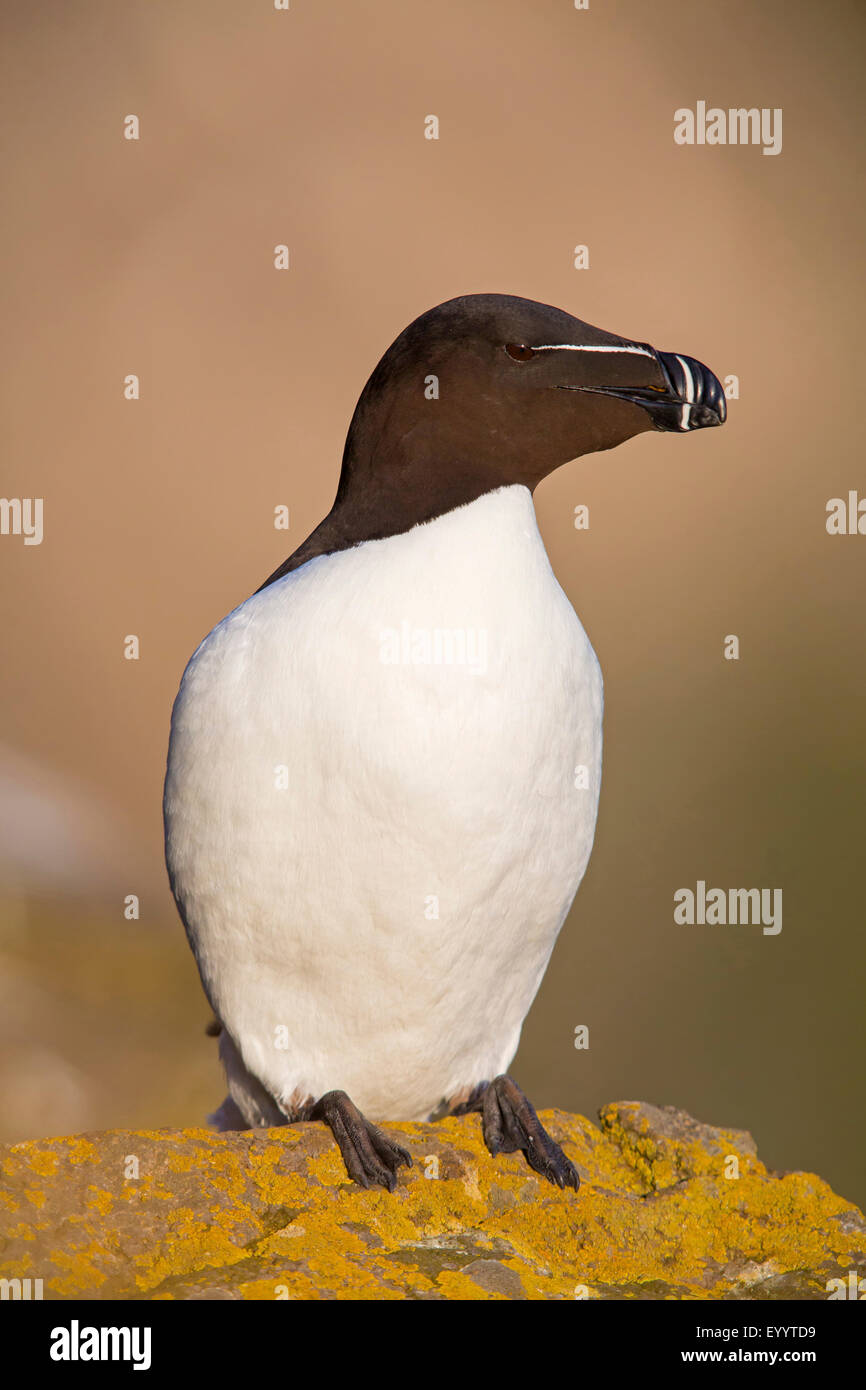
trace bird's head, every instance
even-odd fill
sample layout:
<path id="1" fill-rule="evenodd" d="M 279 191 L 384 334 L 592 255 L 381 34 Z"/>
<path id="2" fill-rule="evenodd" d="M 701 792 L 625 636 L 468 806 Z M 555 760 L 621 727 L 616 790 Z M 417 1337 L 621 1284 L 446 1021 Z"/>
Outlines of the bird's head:
<path id="1" fill-rule="evenodd" d="M 639 433 L 653 429 L 683 433 L 724 423 L 726 412 L 724 390 L 713 372 L 688 355 L 672 353 L 596 328 L 552 306 L 506 295 L 481 294 L 451 299 L 422 315 L 401 333 L 377 365 L 360 398 L 348 436 L 338 498 L 363 487 L 388 496 L 396 507 L 408 495 L 416 520 L 450 508 L 494 488 L 517 483 L 533 488 L 557 467 L 580 456 L 613 448 Z"/>

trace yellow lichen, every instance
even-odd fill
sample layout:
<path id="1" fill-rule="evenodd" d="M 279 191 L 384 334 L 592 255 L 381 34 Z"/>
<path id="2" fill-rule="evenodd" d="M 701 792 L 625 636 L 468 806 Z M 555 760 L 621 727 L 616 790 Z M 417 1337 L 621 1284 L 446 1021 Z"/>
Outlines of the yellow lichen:
<path id="1" fill-rule="evenodd" d="M 70 1162 L 77 1165 L 86 1162 L 95 1164 L 99 1162 L 99 1154 L 93 1143 L 81 1136 L 66 1139 L 67 1156 Z"/>
<path id="2" fill-rule="evenodd" d="M 579 1117 L 544 1116 L 585 1176 L 579 1193 L 550 1186 L 530 1172 L 521 1154 L 488 1156 L 476 1116 L 432 1125 L 387 1126 L 420 1156 L 436 1156 L 436 1167 L 419 1157 L 391 1193 L 350 1183 L 336 1146 L 310 1126 L 287 1127 L 255 1135 L 217 1136 L 201 1131 L 128 1133 L 52 1141 L 63 1161 L 37 1143 L 16 1146 L 11 1173 L 8 1149 L 1 1163 L 9 1178 L 8 1205 L 37 1192 L 41 1229 L 25 1220 L 9 1231 L 2 1271 L 8 1277 L 37 1266 L 54 1296 L 183 1298 L 188 1287 L 229 1289 L 235 1297 L 266 1300 L 349 1299 L 385 1301 L 407 1298 L 569 1300 L 610 1296 L 706 1299 L 734 1295 L 792 1271 L 855 1268 L 864 1244 L 854 1219 L 841 1226 L 834 1218 L 856 1212 L 815 1175 L 800 1173 L 772 1177 L 733 1131 L 712 1131 L 712 1143 L 702 1144 L 700 1127 L 672 1129 L 666 1118 L 653 1133 L 644 1109 L 619 1105 L 603 1113 L 603 1133 Z M 139 1156 L 142 1178 L 126 1179 L 122 1160 L 132 1150 Z M 726 1176 L 725 1155 L 737 1154 L 739 1176 Z M 141 1221 L 129 1224 L 129 1204 L 141 1210 Z M 798 1275 L 821 1288 L 821 1275 Z M 75 1173 L 83 1162 L 94 1165 L 91 1173 Z"/>
<path id="3" fill-rule="evenodd" d="M 103 1189 L 90 1185 L 87 1190 L 86 1204 L 89 1209 L 98 1211 L 100 1215 L 105 1215 L 113 1209 L 115 1198 L 111 1193 Z"/>
<path id="4" fill-rule="evenodd" d="M 28 1171 L 44 1177 L 51 1177 L 56 1173 L 59 1162 L 58 1155 L 51 1151 L 40 1150 L 35 1148 L 26 1152 L 26 1162 Z M 20 1152 L 25 1146 L 19 1144 L 16 1148 Z"/>

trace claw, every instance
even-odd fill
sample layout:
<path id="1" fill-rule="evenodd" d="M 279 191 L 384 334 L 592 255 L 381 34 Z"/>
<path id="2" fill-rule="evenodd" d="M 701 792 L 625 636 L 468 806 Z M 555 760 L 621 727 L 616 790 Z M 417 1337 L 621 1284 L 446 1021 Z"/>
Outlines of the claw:
<path id="1" fill-rule="evenodd" d="M 452 1113 L 462 1114 L 480 1110 L 482 1115 L 482 1133 L 489 1152 L 494 1157 L 503 1152 L 522 1151 L 530 1167 L 542 1177 L 561 1188 L 570 1187 L 577 1191 L 580 1183 L 577 1169 L 543 1127 L 531 1103 L 512 1079 L 506 1075 L 500 1075 L 491 1082 L 477 1086 L 468 1100 L 457 1106 Z"/>
<path id="2" fill-rule="evenodd" d="M 341 1152 L 349 1177 L 366 1189 L 376 1184 L 394 1192 L 397 1182 L 397 1171 L 400 1166 L 412 1167 L 412 1159 L 408 1152 L 385 1135 L 363 1115 L 344 1091 L 331 1091 L 322 1096 L 309 1113 L 309 1119 L 322 1120 L 330 1127 Z"/>

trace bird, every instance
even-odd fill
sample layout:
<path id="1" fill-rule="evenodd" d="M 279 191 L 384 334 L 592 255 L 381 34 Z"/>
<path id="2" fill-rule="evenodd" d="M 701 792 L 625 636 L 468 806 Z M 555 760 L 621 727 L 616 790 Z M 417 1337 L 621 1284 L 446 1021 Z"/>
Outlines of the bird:
<path id="1" fill-rule="evenodd" d="M 601 776 L 603 680 L 593 646 L 551 568 L 531 499 L 540 480 L 574 459 L 611 449 L 650 429 L 685 434 L 726 421 L 725 390 L 700 361 L 591 326 L 557 307 L 507 294 L 479 293 L 452 298 L 415 318 L 384 353 L 362 390 L 349 426 L 333 508 L 301 545 L 199 643 L 183 674 L 172 712 L 163 804 L 168 878 L 212 1011 L 229 1093 L 211 1121 L 222 1131 L 321 1121 L 331 1128 L 350 1181 L 393 1191 L 411 1155 L 387 1133 L 387 1125 L 477 1112 L 489 1154 L 521 1152 L 532 1171 L 559 1188 L 579 1189 L 579 1173 L 509 1072 L 527 1014 L 588 864 L 594 838 Z"/>

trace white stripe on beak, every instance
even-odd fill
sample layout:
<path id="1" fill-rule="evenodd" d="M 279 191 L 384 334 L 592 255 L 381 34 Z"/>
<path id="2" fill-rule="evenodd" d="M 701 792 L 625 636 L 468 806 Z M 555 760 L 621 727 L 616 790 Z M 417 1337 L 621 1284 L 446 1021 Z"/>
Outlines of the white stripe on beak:
<path id="1" fill-rule="evenodd" d="M 677 354 L 676 358 L 683 370 L 685 378 L 685 393 L 687 403 L 683 405 L 682 410 L 681 425 L 683 430 L 688 430 L 691 411 L 694 400 L 694 383 L 691 371 L 683 357 Z"/>

